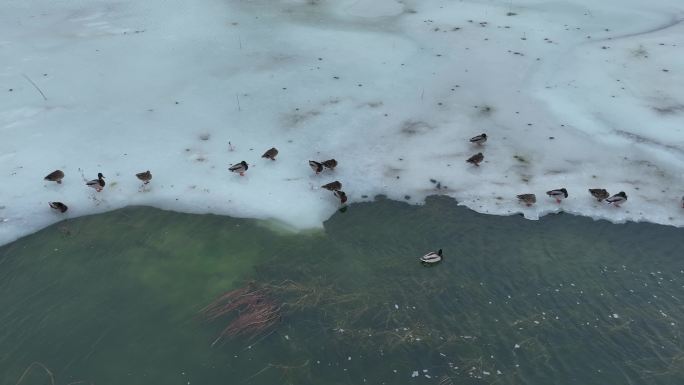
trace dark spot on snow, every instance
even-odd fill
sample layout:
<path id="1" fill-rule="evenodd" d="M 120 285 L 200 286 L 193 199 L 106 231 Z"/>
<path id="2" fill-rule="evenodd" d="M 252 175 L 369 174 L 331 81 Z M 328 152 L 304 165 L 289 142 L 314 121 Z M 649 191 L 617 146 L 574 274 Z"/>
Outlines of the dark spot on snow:
<path id="1" fill-rule="evenodd" d="M 400 130 L 401 133 L 410 136 L 421 134 L 425 133 L 433 128 L 425 122 L 419 121 L 407 120 L 402 123 Z"/>
<path id="2" fill-rule="evenodd" d="M 658 113 L 664 115 L 669 115 L 676 114 L 682 112 L 684 112 L 684 105 L 682 104 L 677 104 L 679 105 L 674 105 L 663 107 L 651 107 Z"/>

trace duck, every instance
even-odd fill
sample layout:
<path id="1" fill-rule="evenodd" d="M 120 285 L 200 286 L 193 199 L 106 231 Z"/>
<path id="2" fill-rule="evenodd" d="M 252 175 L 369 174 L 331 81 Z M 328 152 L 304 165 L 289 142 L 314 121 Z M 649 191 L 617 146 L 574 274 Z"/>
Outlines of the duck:
<path id="1" fill-rule="evenodd" d="M 316 174 L 317 174 L 323 171 L 323 165 L 319 162 L 311 160 L 309 161 L 309 165 Z"/>
<path id="2" fill-rule="evenodd" d="M 145 185 L 149 183 L 152 178 L 152 175 L 150 171 L 148 169 L 147 171 L 139 173 L 136 174 L 136 177 L 143 182 L 143 185 Z"/>
<path id="3" fill-rule="evenodd" d="M 487 140 L 487 135 L 484 133 L 481 134 L 474 137 L 470 138 L 470 142 L 475 144 L 480 145 L 484 144 Z"/>
<path id="4" fill-rule="evenodd" d="M 442 249 L 440 249 L 436 252 L 430 252 L 421 257 L 420 258 L 420 262 L 425 266 L 432 266 L 437 264 L 444 260 L 444 257 L 442 253 Z"/>
<path id="5" fill-rule="evenodd" d="M 332 191 L 337 191 L 341 189 L 342 187 L 342 186 L 341 182 L 337 181 L 333 181 L 335 182 L 331 182 L 320 187 Z"/>
<path id="6" fill-rule="evenodd" d="M 61 184 L 64 177 L 64 172 L 60 170 L 56 170 L 44 177 L 44 180 L 56 182 L 56 183 Z"/>
<path id="7" fill-rule="evenodd" d="M 684 195 L 681 200 L 682 206 L 683 209 L 684 207 Z"/>
<path id="8" fill-rule="evenodd" d="M 532 206 L 535 202 L 536 204 L 536 198 L 535 194 L 521 194 L 516 196 L 519 200 L 519 201 L 523 203 L 527 206 Z"/>
<path id="9" fill-rule="evenodd" d="M 557 200 L 555 201 L 560 204 L 562 199 L 564 199 L 568 197 L 568 193 L 566 189 L 564 188 L 559 188 L 561 189 L 557 189 L 551 190 L 546 192 L 547 195 Z"/>
<path id="10" fill-rule="evenodd" d="M 60 202 L 48 202 L 49 206 L 53 209 L 62 213 L 65 213 L 68 209 L 68 208 L 64 203 Z"/>
<path id="11" fill-rule="evenodd" d="M 347 201 L 347 196 L 345 192 L 340 190 L 336 190 L 335 192 L 334 190 L 334 195 L 338 198 L 339 198 L 341 204 L 345 204 Z"/>
<path id="12" fill-rule="evenodd" d="M 590 189 L 588 190 L 590 194 L 600 202 L 600 201 L 604 200 L 610 196 L 609 192 L 607 190 L 603 189 L 598 189 L 594 188 L 596 189 Z"/>
<path id="13" fill-rule="evenodd" d="M 93 188 L 98 192 L 103 191 L 101 190 L 105 187 L 105 183 L 104 178 L 105 178 L 102 173 L 98 173 L 98 179 L 96 179 L 86 182 L 86 186 Z"/>
<path id="14" fill-rule="evenodd" d="M 242 162 L 232 165 L 228 170 L 235 173 L 239 173 L 240 176 L 244 176 L 244 174 L 248 169 L 248 163 L 244 161 L 240 161 Z"/>
<path id="15" fill-rule="evenodd" d="M 330 160 L 323 161 L 322 164 L 325 167 L 331 170 L 334 170 L 338 163 L 335 159 L 328 159 Z"/>
<path id="16" fill-rule="evenodd" d="M 272 147 L 272 148 L 266 151 L 262 156 L 262 158 L 265 158 L 270 159 L 273 161 L 275 161 L 276 155 L 277 157 L 279 151 L 274 147 Z"/>
<path id="17" fill-rule="evenodd" d="M 475 166 L 479 166 L 479 164 L 484 160 L 484 156 L 481 152 L 472 156 L 465 161 L 472 164 L 474 164 Z"/>
<path id="18" fill-rule="evenodd" d="M 606 201 L 607 202 L 612 204 L 617 207 L 620 207 L 620 204 L 625 203 L 623 202 L 627 201 L 627 196 L 625 192 L 624 191 L 620 191 L 620 192 L 610 197 L 605 199 Z"/>

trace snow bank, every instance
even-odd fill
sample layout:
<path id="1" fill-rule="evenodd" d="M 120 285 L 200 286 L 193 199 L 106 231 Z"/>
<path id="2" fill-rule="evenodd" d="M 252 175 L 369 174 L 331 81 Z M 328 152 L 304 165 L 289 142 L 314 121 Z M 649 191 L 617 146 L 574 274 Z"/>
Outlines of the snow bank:
<path id="1" fill-rule="evenodd" d="M 297 228 L 317 227 L 340 206 L 335 197 L 318 186 L 339 179 L 351 202 L 368 200 L 378 193 L 419 204 L 429 194 L 448 194 L 478 212 L 505 215 L 521 212 L 529 219 L 560 210 L 620 222 L 630 220 L 684 226 L 680 201 L 684 188 L 684 55 L 680 54 L 684 38 L 684 7 L 679 0 L 648 2 L 637 0 L 515 1 L 274 0 L 236 1 L 26 1 L 10 0 L 0 14 L 0 135 L 0 243 L 5 243 L 66 217 L 102 212 L 128 205 L 149 205 L 172 210 L 275 219 Z M 619 209 L 598 203 L 587 194 L 587 187 L 627 192 L 630 200 Z M 339 169 L 315 176 L 306 162 L 337 158 Z M 95 178 L 102 171 L 108 184 L 102 194 L 86 187 L 83 180 Z M 566 186 L 571 196 L 559 206 L 544 191 Z M 154 175 L 148 191 L 141 191 L 135 173 L 150 169 Z M 519 205 L 515 194 L 536 192 L 539 203 L 529 208 Z M 244 160 L 251 164 L 245 178 L 228 172 L 228 166 Z M 66 173 L 63 185 L 46 182 L 41 178 L 57 168 Z M 70 207 L 66 215 L 50 212 L 47 201 L 62 201 Z M 464 160 L 482 150 L 486 159 L 480 167 L 469 166 Z M 491 139 L 480 149 L 467 139 L 484 131 Z M 272 145 L 281 150 L 276 162 L 259 158 Z"/>

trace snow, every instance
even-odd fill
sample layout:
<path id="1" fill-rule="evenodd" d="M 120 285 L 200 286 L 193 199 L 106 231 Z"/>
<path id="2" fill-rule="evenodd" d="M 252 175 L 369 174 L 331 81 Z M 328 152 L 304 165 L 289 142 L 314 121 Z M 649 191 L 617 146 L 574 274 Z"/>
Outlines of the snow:
<path id="1" fill-rule="evenodd" d="M 559 210 L 617 222 L 642 221 L 684 226 L 680 199 L 684 190 L 684 87 L 684 57 L 679 53 L 684 34 L 684 4 L 678 0 L 624 0 L 545 2 L 534 0 L 509 1 L 279 0 L 185 2 L 178 0 L 120 1 L 8 0 L 0 14 L 0 135 L 0 245 L 67 217 L 98 213 L 130 205 L 147 205 L 184 212 L 211 213 L 276 220 L 294 229 L 316 228 L 339 208 L 339 200 L 318 186 L 339 179 L 351 202 L 371 200 L 377 193 L 418 204 L 431 194 L 446 194 L 478 212 L 502 215 L 522 213 L 530 220 Z M 587 188 L 605 188 L 613 194 L 624 190 L 630 199 L 619 208 L 598 203 L 587 193 Z M 334 158 L 339 168 L 315 176 L 306 162 Z M 108 186 L 99 194 L 83 185 L 102 171 Z M 565 186 L 571 195 L 559 205 L 543 192 Z M 140 191 L 135 174 L 149 169 L 154 176 L 147 191 Z M 41 179 L 56 168 L 65 171 L 64 184 L 49 183 Z M 537 203 L 529 208 L 518 204 L 516 194 L 537 193 Z M 228 166 L 246 160 L 251 166 L 244 177 L 228 172 Z M 66 215 L 50 212 L 48 201 L 62 201 L 70 207 Z M 490 138 L 483 147 L 470 144 L 467 139 L 485 131 Z M 478 168 L 464 160 L 481 150 L 486 158 Z M 275 162 L 259 157 L 273 145 L 281 151 Z"/>

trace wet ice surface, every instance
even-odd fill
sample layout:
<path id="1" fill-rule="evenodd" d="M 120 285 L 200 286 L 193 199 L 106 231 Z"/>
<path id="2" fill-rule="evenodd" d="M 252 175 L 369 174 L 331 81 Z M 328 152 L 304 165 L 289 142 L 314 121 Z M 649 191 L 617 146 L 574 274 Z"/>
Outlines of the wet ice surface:
<path id="1" fill-rule="evenodd" d="M 476 211 L 504 215 L 521 212 L 530 219 L 558 210 L 616 221 L 647 221 L 680 226 L 684 223 L 680 200 L 684 189 L 681 172 L 684 161 L 684 89 L 674 86 L 683 82 L 684 56 L 679 54 L 684 28 L 684 6 L 678 1 L 574 1 L 550 4 L 534 2 L 358 1 L 143 2 L 11 2 L 0 15 L 0 48 L 4 52 L 0 80 L 0 243 L 5 243 L 63 218 L 50 210 L 47 201 L 61 201 L 69 205 L 69 218 L 138 203 L 182 211 L 276 219 L 296 228 L 317 227 L 339 207 L 338 199 L 318 186 L 339 179 L 351 202 L 372 199 L 377 193 L 419 204 L 429 194 L 448 194 Z M 626 191 L 630 200 L 620 208 L 599 204 L 588 195 L 587 188 L 606 188 L 610 192 Z M 340 167 L 315 177 L 306 161 L 336 158 Z M 97 195 L 83 183 L 103 172 L 108 185 Z M 544 191 L 566 186 L 571 196 L 559 206 Z M 41 178 L 57 168 L 67 173 L 63 185 L 44 182 Z M 515 194 L 537 193 L 537 204 L 529 208 L 519 205 Z M 244 178 L 227 171 L 230 165 L 245 160 L 251 165 Z M 144 192 L 134 174 L 149 169 L 154 178 Z M 480 149 L 467 139 L 485 131 L 491 139 Z M 259 158 L 272 145 L 281 151 L 275 162 Z M 486 156 L 479 168 L 464 161 L 480 150 Z"/>

